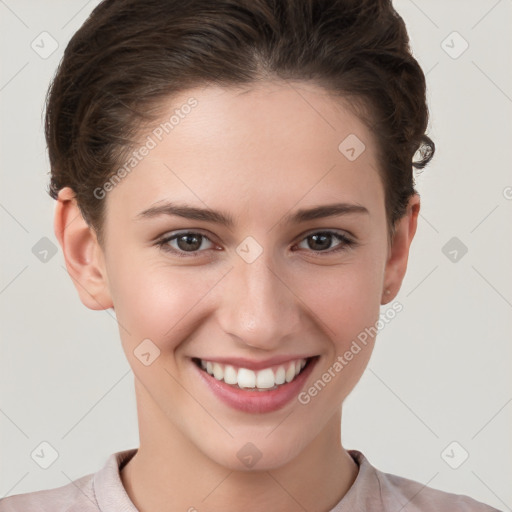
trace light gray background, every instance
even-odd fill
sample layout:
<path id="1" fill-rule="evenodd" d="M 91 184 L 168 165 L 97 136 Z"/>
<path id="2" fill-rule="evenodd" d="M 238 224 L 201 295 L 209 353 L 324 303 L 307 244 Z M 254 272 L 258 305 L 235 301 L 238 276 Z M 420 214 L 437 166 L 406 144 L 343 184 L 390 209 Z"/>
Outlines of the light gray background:
<path id="1" fill-rule="evenodd" d="M 394 4 L 408 26 L 414 54 L 427 74 L 431 122 L 429 133 L 438 147 L 433 163 L 417 178 L 423 208 L 406 278 L 398 298 L 405 309 L 381 332 L 367 372 L 344 405 L 343 445 L 361 450 L 378 469 L 414 479 L 438 489 L 469 495 L 505 511 L 512 508 L 512 389 L 511 382 L 512 242 L 510 228 L 512 217 L 512 181 L 510 158 L 512 139 L 512 81 L 510 60 L 512 8 L 511 0 L 398 0 Z M 42 127 L 42 107 L 46 90 L 68 41 L 98 1 L 70 1 L 0 0 L 1 73 L 0 80 L 1 124 L 1 156 L 0 219 L 2 231 L 2 259 L 0 267 L 1 344 L 0 363 L 0 497 L 64 485 L 81 476 L 97 471 L 112 452 L 138 446 L 138 431 L 132 374 L 121 348 L 116 322 L 111 312 L 88 310 L 81 302 L 65 269 L 61 249 L 44 263 L 31 250 L 44 236 L 58 246 L 53 230 L 54 201 L 46 194 L 48 165 Z M 30 456 L 46 440 L 60 455 L 48 469 L 42 469 Z M 45 59 L 30 47 L 45 30 L 58 42 L 58 50 Z M 469 249 L 453 263 L 441 250 L 453 236 Z M 449 56 L 463 47 L 452 31 L 458 31 L 470 47 L 457 58 Z M 462 456 L 465 449 L 470 456 L 457 470 L 448 466 Z M 441 454 L 455 440 L 458 445 L 443 458 Z"/>

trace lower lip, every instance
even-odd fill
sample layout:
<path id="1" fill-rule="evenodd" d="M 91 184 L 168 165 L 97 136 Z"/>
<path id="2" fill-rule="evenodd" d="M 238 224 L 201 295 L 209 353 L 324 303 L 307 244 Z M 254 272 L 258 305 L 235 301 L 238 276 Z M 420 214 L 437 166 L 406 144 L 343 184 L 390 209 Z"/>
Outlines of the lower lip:
<path id="1" fill-rule="evenodd" d="M 205 371 L 200 369 L 193 361 L 192 363 L 202 379 L 208 386 L 211 391 L 224 403 L 238 410 L 250 413 L 263 413 L 275 411 L 283 407 L 300 393 L 306 380 L 311 373 L 318 359 L 314 357 L 299 375 L 293 381 L 279 386 L 277 389 L 269 391 L 247 391 L 234 387 L 216 379 Z"/>

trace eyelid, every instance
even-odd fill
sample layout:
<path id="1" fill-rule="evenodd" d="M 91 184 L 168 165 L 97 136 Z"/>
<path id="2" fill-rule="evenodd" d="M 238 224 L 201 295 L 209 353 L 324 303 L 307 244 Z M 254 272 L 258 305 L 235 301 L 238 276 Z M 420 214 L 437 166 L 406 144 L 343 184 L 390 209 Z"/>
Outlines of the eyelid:
<path id="1" fill-rule="evenodd" d="M 315 228 L 306 231 L 297 236 L 297 241 L 301 241 L 309 236 L 316 234 L 323 233 L 328 233 L 337 234 L 351 240 L 355 243 L 356 239 L 355 235 L 353 235 L 350 231 L 342 229 L 336 228 Z"/>
<path id="2" fill-rule="evenodd" d="M 166 232 L 162 235 L 157 237 L 155 240 L 156 242 L 176 237 L 180 235 L 193 234 L 200 235 L 205 238 L 209 240 L 213 243 L 217 243 L 214 240 L 215 236 L 206 230 L 199 228 L 181 228 L 183 229 L 171 230 Z"/>

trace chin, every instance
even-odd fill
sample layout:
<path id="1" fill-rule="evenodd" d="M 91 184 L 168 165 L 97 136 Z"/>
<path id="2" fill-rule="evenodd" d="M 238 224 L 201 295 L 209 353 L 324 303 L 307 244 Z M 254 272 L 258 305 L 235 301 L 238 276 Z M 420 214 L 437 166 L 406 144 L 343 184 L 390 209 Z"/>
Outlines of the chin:
<path id="1" fill-rule="evenodd" d="M 215 463 L 232 471 L 252 472 L 274 470 L 290 463 L 299 455 L 303 447 L 301 442 L 290 437 L 289 432 L 285 432 L 283 427 L 284 435 L 273 434 L 268 435 L 268 429 L 260 435 L 243 436 L 226 439 L 224 443 L 215 442 L 203 448 L 203 453 Z"/>

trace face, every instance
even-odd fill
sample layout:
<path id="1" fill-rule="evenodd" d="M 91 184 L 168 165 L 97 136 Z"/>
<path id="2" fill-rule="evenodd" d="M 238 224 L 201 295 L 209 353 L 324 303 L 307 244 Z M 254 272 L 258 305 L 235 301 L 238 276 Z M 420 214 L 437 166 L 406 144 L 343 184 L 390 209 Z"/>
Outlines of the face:
<path id="1" fill-rule="evenodd" d="M 170 100 L 162 123 L 187 102 L 167 134 L 158 123 L 141 134 L 140 142 L 150 148 L 133 169 L 106 196 L 105 244 L 102 264 L 106 287 L 118 320 L 123 348 L 135 376 L 139 415 L 151 417 L 153 439 L 163 446 L 172 435 L 215 462 L 231 469 L 244 469 L 243 453 L 263 455 L 258 469 L 275 468 L 292 460 L 315 440 L 340 431 L 332 428 L 343 401 L 357 383 L 369 360 L 374 340 L 363 332 L 377 323 L 386 281 L 386 265 L 389 254 L 383 185 L 379 176 L 375 142 L 361 121 L 325 91 L 312 84 L 268 82 L 242 89 L 209 87 L 189 90 Z M 356 159 L 341 143 L 354 134 L 366 147 Z"/>

